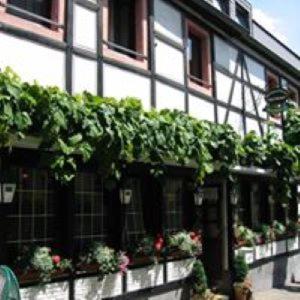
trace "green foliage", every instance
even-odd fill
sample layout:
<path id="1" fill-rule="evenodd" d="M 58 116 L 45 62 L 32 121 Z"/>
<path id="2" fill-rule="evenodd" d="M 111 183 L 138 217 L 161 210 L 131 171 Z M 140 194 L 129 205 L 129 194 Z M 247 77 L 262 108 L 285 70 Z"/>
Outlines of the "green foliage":
<path id="1" fill-rule="evenodd" d="M 272 224 L 272 228 L 274 232 L 275 238 L 277 239 L 281 238 L 286 234 L 286 230 L 287 230 L 286 226 L 279 222 L 280 221 L 274 220 Z"/>
<path id="2" fill-rule="evenodd" d="M 206 293 L 208 286 L 206 273 L 203 265 L 201 261 L 200 260 L 196 260 L 193 265 L 192 278 L 191 277 L 192 283 L 192 287 L 194 294 L 201 296 L 204 296 Z"/>
<path id="3" fill-rule="evenodd" d="M 57 255 L 53 255 L 51 248 L 45 247 L 35 247 L 37 246 L 29 247 L 25 246 L 20 255 L 17 259 L 16 263 L 16 267 L 21 269 L 25 273 L 32 270 L 38 271 L 39 273 L 40 280 L 45 283 L 46 282 L 50 282 L 53 274 L 58 270 L 63 271 L 72 269 L 72 264 L 71 260 L 66 259 L 62 259 Z"/>
<path id="4" fill-rule="evenodd" d="M 249 228 L 245 226 L 239 225 L 241 226 L 236 226 L 234 229 L 235 234 L 235 238 L 238 244 L 238 245 L 242 245 L 251 247 L 255 245 L 255 241 L 256 237 L 255 233 Z"/>
<path id="5" fill-rule="evenodd" d="M 0 73 L 0 146 L 5 147 L 11 146 L 16 140 L 31 135 L 41 137 L 41 150 L 47 150 L 51 155 L 49 165 L 54 172 L 57 179 L 63 182 L 68 182 L 73 178 L 79 163 L 94 160 L 102 172 L 120 178 L 122 174 L 122 168 L 134 161 L 143 161 L 151 165 L 150 172 L 157 177 L 163 174 L 165 164 L 171 161 L 180 165 L 196 165 L 196 184 L 201 184 L 207 175 L 213 172 L 220 172 L 226 175 L 230 175 L 230 169 L 238 164 L 269 168 L 273 169 L 277 175 L 278 181 L 275 193 L 279 201 L 286 202 L 291 198 L 291 188 L 295 176 L 299 170 L 300 151 L 298 147 L 293 147 L 281 141 L 271 133 L 262 139 L 251 132 L 243 140 L 228 124 L 217 124 L 198 120 L 178 110 L 144 111 L 140 102 L 134 98 L 127 98 L 119 101 L 109 98 L 103 98 L 86 93 L 77 96 L 73 96 L 55 87 L 43 87 L 36 82 L 32 84 L 24 83 L 10 68 Z M 290 113 L 289 124 L 294 137 L 300 113 L 294 114 Z M 295 142 L 296 138 L 289 138 Z"/>
<path id="6" fill-rule="evenodd" d="M 249 270 L 249 268 L 245 260 L 245 257 L 242 255 L 237 255 L 234 260 L 234 264 L 235 278 L 235 282 L 244 282 L 248 274 Z"/>
<path id="7" fill-rule="evenodd" d="M 202 246 L 201 241 L 199 237 L 193 233 L 189 233 L 184 231 L 181 231 L 168 237 L 168 245 L 170 249 L 172 249 L 179 250 L 188 255 L 192 256 L 196 256 L 200 254 L 202 250 Z"/>
<path id="8" fill-rule="evenodd" d="M 80 257 L 81 263 L 90 264 L 97 264 L 98 266 L 99 278 L 101 281 L 105 276 L 109 274 L 118 272 L 120 269 L 120 258 L 117 252 L 113 249 L 103 245 L 102 244 L 98 242 L 94 242 L 87 251 L 85 254 Z"/>

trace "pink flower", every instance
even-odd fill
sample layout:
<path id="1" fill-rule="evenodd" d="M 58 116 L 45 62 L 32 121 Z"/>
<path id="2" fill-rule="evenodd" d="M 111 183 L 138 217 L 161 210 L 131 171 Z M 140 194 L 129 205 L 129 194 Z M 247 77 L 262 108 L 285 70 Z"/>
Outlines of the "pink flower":
<path id="1" fill-rule="evenodd" d="M 119 268 L 122 273 L 125 273 L 127 270 L 128 264 L 129 266 L 130 261 L 129 257 L 123 252 L 120 253 L 119 262 L 120 260 Z"/>

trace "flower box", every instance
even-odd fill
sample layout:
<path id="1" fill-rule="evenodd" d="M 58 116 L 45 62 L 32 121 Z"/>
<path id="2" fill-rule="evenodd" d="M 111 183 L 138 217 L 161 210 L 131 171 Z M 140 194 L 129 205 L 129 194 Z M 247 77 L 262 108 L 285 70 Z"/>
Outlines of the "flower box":
<path id="1" fill-rule="evenodd" d="M 236 256 L 239 255 L 243 255 L 245 258 L 246 263 L 249 264 L 253 263 L 255 259 L 254 256 L 254 248 L 252 247 L 242 247 L 240 248 L 235 250 L 235 254 Z"/>
<path id="2" fill-rule="evenodd" d="M 178 280 L 183 279 L 191 275 L 193 267 L 195 260 L 194 258 L 189 258 L 183 260 L 177 261 L 167 262 L 167 282 L 170 282 Z"/>
<path id="3" fill-rule="evenodd" d="M 32 269 L 25 272 L 20 270 L 16 270 L 15 272 L 20 283 L 20 285 L 28 284 L 37 283 L 41 281 L 40 276 L 40 272 L 36 270 Z M 57 270 L 51 275 L 51 279 L 60 279 L 65 278 L 69 276 L 69 273 L 66 271 L 61 270 Z"/>
<path id="4" fill-rule="evenodd" d="M 268 243 L 264 244 L 255 246 L 255 259 L 258 260 L 259 260 L 273 256 L 272 255 L 272 245 L 271 243 Z"/>
<path id="5" fill-rule="evenodd" d="M 156 287 L 154 286 L 162 285 L 164 282 L 163 269 L 163 264 L 155 264 L 153 265 L 141 268 L 130 270 L 127 271 L 127 291 L 130 292 L 151 287 Z"/>
<path id="6" fill-rule="evenodd" d="M 273 255 L 279 255 L 285 253 L 286 253 L 287 249 L 286 240 L 281 240 L 273 242 Z"/>
<path id="7" fill-rule="evenodd" d="M 115 297 L 121 295 L 123 289 L 122 280 L 123 274 L 119 273 L 112 274 L 106 275 L 102 281 L 97 277 L 94 276 L 92 277 L 77 279 L 75 281 L 75 300 L 94 299 L 100 299 L 104 298 Z"/>
<path id="8" fill-rule="evenodd" d="M 67 281 L 62 281 L 64 282 L 51 283 L 42 285 L 38 285 L 26 288 L 22 288 L 20 289 L 21 299 L 24 300 L 31 300 L 50 299 L 54 299 L 61 300 L 68 299 L 69 297 L 69 285 Z"/>
<path id="9" fill-rule="evenodd" d="M 294 251 L 299 249 L 299 237 L 297 236 L 290 238 L 287 240 L 288 251 Z"/>

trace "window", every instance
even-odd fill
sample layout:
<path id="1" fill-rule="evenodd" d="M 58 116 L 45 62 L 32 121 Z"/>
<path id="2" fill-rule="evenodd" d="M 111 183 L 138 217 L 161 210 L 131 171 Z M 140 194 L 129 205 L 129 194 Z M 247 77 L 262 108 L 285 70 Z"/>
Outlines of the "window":
<path id="1" fill-rule="evenodd" d="M 104 0 L 103 5 L 103 31 L 104 53 L 107 57 L 126 63 L 134 64 L 136 66 L 144 68 L 148 68 L 147 57 L 147 38 L 148 34 L 147 23 L 147 0 Z"/>
<path id="2" fill-rule="evenodd" d="M 210 50 L 210 37 L 208 33 L 193 23 L 188 20 L 188 35 L 187 48 L 188 70 L 189 84 L 191 88 L 197 89 L 206 94 L 211 94 L 211 88 L 212 90 L 211 81 L 211 73 Z"/>
<path id="3" fill-rule="evenodd" d="M 6 218 L 6 226 L 7 230 L 6 237 L 7 248 L 8 248 L 9 261 L 14 261 L 22 247 L 34 243 L 41 245 L 51 246 L 55 240 L 56 230 L 55 214 L 56 210 L 53 183 L 52 179 L 47 172 L 35 169 L 14 168 L 10 170 L 10 176 L 17 185 L 15 197 L 10 211 Z"/>
<path id="4" fill-rule="evenodd" d="M 216 7 L 221 11 L 226 14 L 229 14 L 229 0 L 216 0 L 215 3 Z"/>
<path id="5" fill-rule="evenodd" d="M 8 6 L 7 11 L 9 13 L 23 18 L 31 21 L 39 23 L 46 26 L 49 26 L 50 24 L 41 20 L 37 18 L 33 17 L 26 13 L 27 12 L 34 14 L 47 19 L 51 19 L 51 2 L 53 1 L 47 0 L 24 0 L 26 1 L 18 0 L 8 0 L 7 4 L 11 5 L 12 6 Z"/>
<path id="6" fill-rule="evenodd" d="M 165 229 L 166 233 L 172 233 L 177 232 L 183 229 L 184 225 L 183 224 L 184 211 L 183 206 L 183 181 L 179 179 L 167 179 L 164 186 L 163 193 L 163 201 L 165 201 Z"/>
<path id="7" fill-rule="evenodd" d="M 107 204 L 105 201 L 103 193 L 103 179 L 91 173 L 78 173 L 75 179 L 75 190 L 74 194 L 75 208 L 75 233 L 76 249 L 81 250 L 86 246 L 93 241 L 105 242 L 108 234 L 108 211 Z"/>
<path id="8" fill-rule="evenodd" d="M 21 29 L 26 30 L 55 39 L 63 40 L 64 14 L 65 4 L 65 0 L 2 0 L 0 7 L 0 21 Z"/>
<path id="9" fill-rule="evenodd" d="M 246 29 L 250 30 L 249 29 L 250 25 L 249 24 L 249 12 L 240 5 L 241 4 L 236 3 L 236 19 L 237 23 Z"/>

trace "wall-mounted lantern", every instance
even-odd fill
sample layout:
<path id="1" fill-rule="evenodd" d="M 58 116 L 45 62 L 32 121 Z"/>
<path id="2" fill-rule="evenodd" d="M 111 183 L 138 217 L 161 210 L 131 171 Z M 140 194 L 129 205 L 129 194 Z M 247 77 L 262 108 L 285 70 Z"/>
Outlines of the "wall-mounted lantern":
<path id="1" fill-rule="evenodd" d="M 130 204 L 132 200 L 132 196 L 133 192 L 131 189 L 121 189 L 120 192 L 120 201 L 122 205 L 128 205 Z"/>
<path id="2" fill-rule="evenodd" d="M 236 206 L 238 204 L 239 198 L 239 193 L 237 188 L 232 188 L 230 195 L 230 200 L 232 205 Z"/>
<path id="3" fill-rule="evenodd" d="M 201 206 L 203 205 L 204 197 L 204 190 L 200 188 L 197 188 L 194 193 L 194 202 L 195 206 Z"/>
<path id="4" fill-rule="evenodd" d="M 16 189 L 16 184 L 14 183 L 2 183 L 4 184 L 0 184 L 0 203 L 12 203 L 12 201 L 13 201 Z"/>

